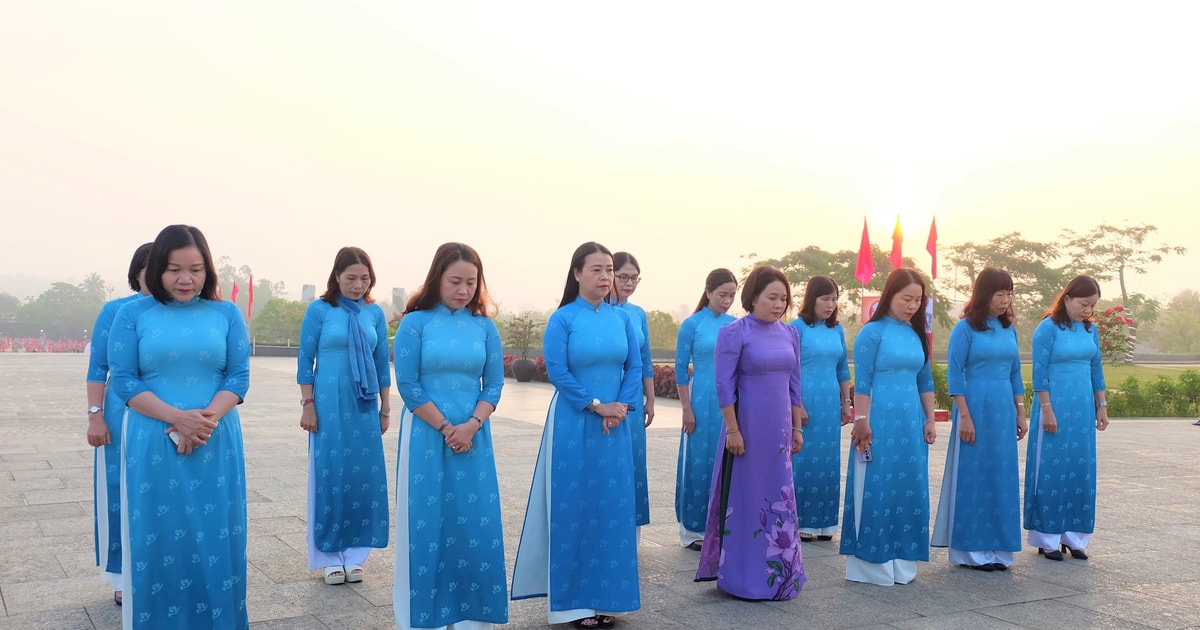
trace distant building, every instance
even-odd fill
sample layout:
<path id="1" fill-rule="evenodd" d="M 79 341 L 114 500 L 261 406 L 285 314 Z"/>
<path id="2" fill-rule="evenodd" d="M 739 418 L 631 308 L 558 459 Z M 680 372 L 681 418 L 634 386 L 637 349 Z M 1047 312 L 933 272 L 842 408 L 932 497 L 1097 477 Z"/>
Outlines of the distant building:
<path id="1" fill-rule="evenodd" d="M 316 286 L 312 284 L 304 284 L 302 290 L 301 301 L 306 304 L 313 302 L 316 298 L 315 292 Z"/>
<path id="2" fill-rule="evenodd" d="M 408 298 L 406 288 L 392 288 L 392 306 L 395 313 L 403 312 L 404 308 L 406 307 Z"/>

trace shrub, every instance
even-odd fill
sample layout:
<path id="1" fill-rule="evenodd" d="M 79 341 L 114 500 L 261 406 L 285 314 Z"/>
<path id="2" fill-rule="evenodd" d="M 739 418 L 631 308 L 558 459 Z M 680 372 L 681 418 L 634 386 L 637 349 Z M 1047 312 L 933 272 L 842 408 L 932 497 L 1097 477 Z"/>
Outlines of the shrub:
<path id="1" fill-rule="evenodd" d="M 1135 329 L 1135 322 L 1123 306 L 1117 305 L 1104 311 L 1095 317 L 1099 332 L 1102 358 L 1105 362 L 1114 365 L 1119 365 L 1132 363 L 1133 351 L 1136 345 Z"/>

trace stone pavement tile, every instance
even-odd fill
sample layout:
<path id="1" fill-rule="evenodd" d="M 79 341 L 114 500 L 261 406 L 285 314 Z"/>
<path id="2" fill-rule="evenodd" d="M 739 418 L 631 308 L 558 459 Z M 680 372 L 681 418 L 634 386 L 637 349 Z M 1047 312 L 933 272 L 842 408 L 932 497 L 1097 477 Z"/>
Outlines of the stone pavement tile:
<path id="1" fill-rule="evenodd" d="M 97 576 L 85 577 L 44 579 L 22 582 L 6 581 L 0 588 L 8 615 L 13 616 L 53 610 L 63 607 L 69 603 L 73 605 L 97 605 L 111 600 L 112 592 L 100 583 Z M 46 565 L 44 555 L 41 567 L 53 568 L 53 573 L 62 573 L 56 562 Z M 26 570 L 39 570 L 40 566 L 31 566 Z"/>
<path id="2" fill-rule="evenodd" d="M 861 596 L 886 603 L 925 616 L 931 616 L 949 612 L 956 612 L 989 607 L 1001 603 L 996 600 L 978 594 L 926 580 L 919 573 L 917 579 L 907 585 L 899 585 L 888 587 L 852 582 L 846 582 L 846 589 Z M 994 574 L 964 569 L 957 569 L 961 574 L 953 581 L 966 580 L 973 580 L 977 577 L 992 577 Z M 1006 572 L 995 576 L 996 580 L 1008 581 Z M 967 571 L 973 575 L 966 575 Z"/>
<path id="3" fill-rule="evenodd" d="M 307 614 L 306 616 L 269 620 L 257 622 L 252 622 L 250 625 L 251 630 L 330 630 L 330 626 L 325 625 L 315 617 Z M 351 625 L 350 628 L 357 628 L 366 626 L 361 626 Z M 335 628 L 340 628 L 340 626 L 335 626 Z"/>
<path id="4" fill-rule="evenodd" d="M 818 628 L 838 628 L 855 627 L 873 624 L 889 624 L 918 617 L 916 613 L 881 600 L 856 593 L 847 588 L 834 588 L 809 591 L 805 588 L 796 599 L 784 602 L 762 602 L 766 605 L 797 619 L 804 619 L 805 627 Z M 897 590 L 903 587 L 890 587 Z"/>
<path id="5" fill-rule="evenodd" d="M 303 615 L 320 615 L 336 613 L 349 613 L 369 608 L 369 604 L 355 591 L 342 585 L 333 586 L 325 584 L 314 577 L 314 579 L 283 584 L 275 584 L 258 580 L 248 583 L 248 598 L 247 605 L 251 622 L 290 618 Z"/>
<path id="6" fill-rule="evenodd" d="M 26 540 L 0 541 L 0 559 L 0 591 L 16 583 L 34 582 L 38 580 L 70 577 L 55 562 L 47 563 L 48 551 L 31 545 L 29 540 L 37 540 L 36 536 Z"/>
<path id="7" fill-rule="evenodd" d="M 973 611 L 964 611 L 919 618 L 910 620 L 892 622 L 889 626 L 903 630 L 961 630 L 967 628 L 974 630 L 1015 630 L 1023 627 Z"/>
<path id="8" fill-rule="evenodd" d="M 94 534 L 95 521 L 91 515 L 84 516 L 70 517 L 59 519 L 43 519 L 37 521 L 44 536 L 78 536 L 82 535 L 91 538 Z"/>
<path id="9" fill-rule="evenodd" d="M 17 506 L 0 511 L 0 523 L 13 522 L 25 520 L 37 520 L 61 518 L 67 518 L 90 514 L 90 510 L 84 510 L 76 501 L 66 503 L 53 503 L 38 505 Z"/>
<path id="10" fill-rule="evenodd" d="M 306 533 L 306 522 L 295 516 L 289 515 L 276 517 L 254 518 L 248 518 L 248 529 L 250 537 L 268 535 L 275 536 L 287 533 Z"/>
<path id="11" fill-rule="evenodd" d="M 0 494 L 0 508 L 10 508 L 25 505 L 23 493 L 19 492 L 5 492 Z M 7 488 L 9 483 L 12 482 L 0 480 L 0 483 L 3 483 L 5 488 Z"/>
<path id="12" fill-rule="evenodd" d="M 247 510 L 249 520 L 264 518 L 296 516 L 305 515 L 307 500 L 302 498 L 301 500 L 257 502 L 248 504 Z"/>
<path id="13" fill-rule="evenodd" d="M 97 630 L 119 630 L 122 626 L 122 608 L 114 604 L 111 599 L 111 591 L 108 591 L 108 599 L 105 603 L 87 606 L 86 610 L 92 622 Z"/>
<path id="14" fill-rule="evenodd" d="M 1174 600 L 1163 598 L 1141 591 L 1121 589 L 1117 590 L 1094 590 L 1078 596 L 1061 598 L 1057 601 L 1087 609 L 1154 628 L 1171 630 L 1200 624 L 1200 607 L 1195 598 L 1196 591 L 1192 590 L 1189 596 L 1182 600 Z M 1192 589 L 1198 586 L 1193 582 Z"/>
<path id="15" fill-rule="evenodd" d="M 42 533 L 38 525 L 37 521 L 30 520 L 5 523 L 0 523 L 0 549 L 3 549 L 3 543 L 10 542 L 22 543 L 28 539 L 40 537 Z"/>
<path id="16" fill-rule="evenodd" d="M 1006 604 L 1075 595 L 1081 591 L 1059 583 L 1055 570 L 1064 568 L 1057 566 L 1044 567 L 1040 565 L 1063 565 L 1034 556 L 1035 560 L 1026 560 L 1023 554 L 1018 554 L 1012 568 L 1006 572 L 978 572 L 948 565 L 933 567 L 923 564 L 916 580 L 921 582 L 924 588 L 951 589 L 987 598 L 999 604 Z M 1027 563 L 1040 563 L 1031 567 Z"/>
<path id="17" fill-rule="evenodd" d="M 90 547 L 88 551 L 67 552 L 57 553 L 53 556 L 67 577 L 90 577 L 95 579 L 97 584 L 101 584 L 99 574 L 99 569 L 96 565 L 95 552 Z"/>
<path id="18" fill-rule="evenodd" d="M 50 464 L 43 459 L 8 461 L 4 459 L 13 455 L 0 456 L 0 471 L 15 471 L 38 470 L 51 470 Z"/>
<path id="19" fill-rule="evenodd" d="M 86 610 L 80 606 L 71 606 L 40 612 L 4 617 L 0 617 L 0 630 L 29 630 L 33 629 L 62 630 L 95 630 L 96 628 Z M 115 628 L 119 626 L 101 626 Z"/>
<path id="20" fill-rule="evenodd" d="M 308 581 L 314 574 L 308 568 L 306 554 L 293 548 L 275 536 L 255 536 L 249 536 L 247 543 L 248 562 L 275 584 L 294 583 Z"/>
<path id="21" fill-rule="evenodd" d="M 44 469 L 37 469 L 32 471 L 15 471 L 22 473 L 30 473 L 15 476 L 14 480 L 5 484 L 6 489 L 11 492 L 21 492 L 64 489 L 67 487 L 65 481 L 57 474 Z"/>
<path id="22" fill-rule="evenodd" d="M 24 492 L 25 500 L 28 505 L 42 505 L 68 503 L 90 502 L 93 498 L 93 489 L 89 488 L 68 488 L 45 490 L 32 490 Z"/>
<path id="23" fill-rule="evenodd" d="M 1057 630 L 1143 630 L 1151 627 L 1088 609 L 1070 605 L 1057 599 L 1045 599 L 1036 601 L 1017 603 L 980 610 L 979 613 L 1026 628 L 1053 628 Z"/>
<path id="24" fill-rule="evenodd" d="M 1188 627 L 1200 627 L 1200 601 L 1196 596 L 1200 588 L 1200 582 L 1191 582 L 1139 585 L 1132 590 L 1167 601 L 1169 614 L 1186 619 Z"/>
<path id="25" fill-rule="evenodd" d="M 1172 551 L 1155 551 L 1097 556 L 1087 561 L 1079 561 L 1068 558 L 1062 563 L 1042 561 L 1046 564 L 1056 565 L 1042 570 L 1054 572 L 1052 580 L 1055 584 L 1071 588 L 1079 592 L 1124 589 L 1145 584 L 1177 582 L 1190 582 L 1200 580 L 1200 568 L 1194 561 L 1197 555 L 1195 548 L 1191 547 L 1186 553 L 1191 562 L 1181 562 L 1179 553 Z"/>
<path id="26" fill-rule="evenodd" d="M 376 630 L 395 629 L 396 625 L 393 610 L 390 604 L 385 607 L 362 609 L 321 614 L 316 615 L 317 620 L 325 627 L 332 629 Z"/>

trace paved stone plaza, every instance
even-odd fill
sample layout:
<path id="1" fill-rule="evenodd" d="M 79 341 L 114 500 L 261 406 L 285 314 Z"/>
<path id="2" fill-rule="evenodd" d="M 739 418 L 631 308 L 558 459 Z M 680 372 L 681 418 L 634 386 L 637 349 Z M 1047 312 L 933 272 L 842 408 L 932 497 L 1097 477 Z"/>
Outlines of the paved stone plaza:
<path id="1" fill-rule="evenodd" d="M 1200 628 L 1200 429 L 1188 419 L 1116 419 L 1100 439 L 1099 521 L 1087 561 L 1050 562 L 1026 549 L 1009 572 L 984 573 L 949 566 L 945 549 L 935 549 L 913 584 L 888 588 L 846 582 L 835 540 L 804 545 L 808 582 L 800 596 L 790 602 L 747 602 L 721 594 L 712 583 L 693 583 L 698 554 L 679 547 L 672 500 L 681 410 L 675 401 L 660 400 L 649 436 L 652 524 L 644 529 L 641 548 L 642 610 L 621 619 L 618 628 L 665 630 L 669 628 L 970 628 Z M 87 446 L 84 383 L 87 355 L 0 354 L 0 629 L 119 629 L 120 613 L 94 567 L 92 544 L 92 449 Z M 362 584 L 325 586 L 318 571 L 307 570 L 305 537 L 306 435 L 299 427 L 294 359 L 254 358 L 250 393 L 241 409 L 246 451 L 249 507 L 249 605 L 252 629 L 392 628 L 392 548 L 373 553 Z M 551 387 L 544 384 L 519 384 L 509 380 L 494 423 L 510 573 Z M 545 599 L 511 602 L 509 628 L 545 628 Z M 930 449 L 931 502 L 936 505 L 949 426 L 940 423 L 939 443 Z M 394 428 L 385 437 L 393 478 L 396 448 Z"/>

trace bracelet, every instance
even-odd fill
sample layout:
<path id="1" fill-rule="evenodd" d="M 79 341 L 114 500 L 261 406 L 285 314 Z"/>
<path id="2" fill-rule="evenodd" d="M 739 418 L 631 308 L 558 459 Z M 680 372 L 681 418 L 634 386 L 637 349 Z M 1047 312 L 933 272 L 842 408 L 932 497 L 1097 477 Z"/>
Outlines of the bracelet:
<path id="1" fill-rule="evenodd" d="M 1017 402 L 1016 405 L 1017 407 L 1021 407 L 1023 408 L 1025 406 L 1023 402 Z"/>
<path id="2" fill-rule="evenodd" d="M 732 435 L 737 433 L 741 433 L 739 429 L 735 429 L 731 430 L 727 430 L 725 435 Z"/>
<path id="3" fill-rule="evenodd" d="M 864 415 L 860 415 L 856 416 L 855 421 L 856 422 L 859 420 L 865 420 L 869 417 L 867 415 L 863 414 Z"/>
<path id="4" fill-rule="evenodd" d="M 1051 405 L 1051 403 L 1049 402 L 1043 402 L 1042 404 L 1041 402 L 1041 407 L 1047 407 Z"/>
<path id="5" fill-rule="evenodd" d="M 803 428 L 799 427 L 793 427 L 792 430 L 794 432 L 801 433 L 802 435 L 803 431 Z"/>
<path id="6" fill-rule="evenodd" d="M 1098 407 L 1103 408 L 1107 407 L 1107 402 L 1105 401 L 1100 401 L 1097 405 Z"/>
<path id="7" fill-rule="evenodd" d="M 482 427 L 484 421 L 478 417 L 474 415 L 470 415 L 469 420 L 473 420 L 477 421 L 480 427 Z"/>
<path id="8" fill-rule="evenodd" d="M 384 411 L 386 410 L 379 410 L 379 415 L 386 417 L 390 417 L 390 410 Z"/>

